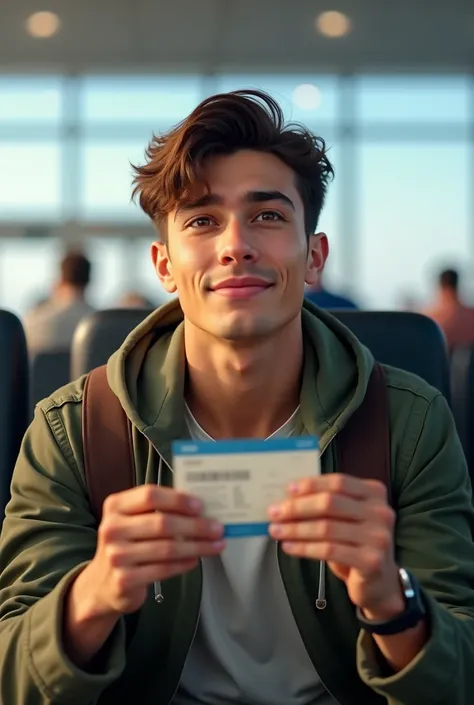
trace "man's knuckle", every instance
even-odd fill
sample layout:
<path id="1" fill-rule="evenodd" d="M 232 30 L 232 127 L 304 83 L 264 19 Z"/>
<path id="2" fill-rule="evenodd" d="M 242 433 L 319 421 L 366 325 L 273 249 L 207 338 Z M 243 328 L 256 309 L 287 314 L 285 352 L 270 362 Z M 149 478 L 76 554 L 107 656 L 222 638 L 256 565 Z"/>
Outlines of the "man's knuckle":
<path id="1" fill-rule="evenodd" d="M 327 492 L 321 494 L 320 498 L 320 502 L 322 511 L 328 513 L 334 510 L 335 503 L 335 499 L 334 494 Z"/>
<path id="2" fill-rule="evenodd" d="M 168 520 L 165 514 L 158 511 L 154 516 L 154 532 L 158 537 L 165 535 L 167 528 Z"/>
<path id="3" fill-rule="evenodd" d="M 142 500 L 144 504 L 148 507 L 154 507 L 156 503 L 156 496 L 157 496 L 156 492 L 157 488 L 152 484 L 148 484 L 143 486 L 142 491 Z"/>
<path id="4" fill-rule="evenodd" d="M 118 532 L 118 528 L 116 524 L 106 517 L 102 520 L 98 531 L 99 537 L 104 543 L 108 543 L 115 540 L 117 536 Z"/>
<path id="5" fill-rule="evenodd" d="M 177 542 L 169 540 L 170 541 L 163 541 L 161 549 L 162 558 L 167 561 L 175 557 L 178 552 L 177 549 Z"/>
<path id="6" fill-rule="evenodd" d="M 330 561 L 334 554 L 334 547 L 332 543 L 327 541 L 321 544 L 321 560 L 326 561 Z"/>
<path id="7" fill-rule="evenodd" d="M 110 566 L 115 567 L 119 567 L 123 562 L 124 558 L 124 554 L 123 550 L 119 547 L 115 545 L 109 545 L 106 549 L 107 560 Z"/>
<path id="8" fill-rule="evenodd" d="M 391 528 L 395 525 L 396 515 L 395 510 L 385 503 L 378 503 L 376 508 L 376 512 L 378 517 L 387 527 Z"/>
<path id="9" fill-rule="evenodd" d="M 366 551 L 366 555 L 365 560 L 367 567 L 371 572 L 377 573 L 381 570 L 383 562 L 383 554 L 379 551 L 373 550 L 371 551 Z"/>
<path id="10" fill-rule="evenodd" d="M 333 526 L 331 522 L 323 519 L 319 525 L 319 531 L 321 539 L 326 540 L 331 539 L 333 535 Z"/>
<path id="11" fill-rule="evenodd" d="M 103 515 L 105 516 L 110 513 L 115 513 L 119 499 L 117 494 L 109 494 L 105 499 L 103 503 Z"/>
<path id="12" fill-rule="evenodd" d="M 115 570 L 115 583 L 116 589 L 119 595 L 123 595 L 130 589 L 131 581 L 131 576 L 129 572 L 125 570 Z"/>
<path id="13" fill-rule="evenodd" d="M 346 477 L 342 474 L 334 474 L 331 479 L 331 486 L 335 492 L 343 492 L 346 488 L 348 481 Z"/>

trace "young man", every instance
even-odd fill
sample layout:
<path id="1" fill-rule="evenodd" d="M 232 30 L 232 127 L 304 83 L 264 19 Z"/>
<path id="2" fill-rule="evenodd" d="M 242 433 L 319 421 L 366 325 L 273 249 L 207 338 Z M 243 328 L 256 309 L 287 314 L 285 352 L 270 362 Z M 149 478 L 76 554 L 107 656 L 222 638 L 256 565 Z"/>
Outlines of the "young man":
<path id="1" fill-rule="evenodd" d="M 265 94 L 239 92 L 207 99 L 177 128 L 150 144 L 147 164 L 137 169 L 136 188 L 143 209 L 155 221 L 160 237 L 152 246 L 152 258 L 161 284 L 180 298 L 151 315 L 108 362 L 108 380 L 132 423 L 136 487 L 107 498 L 98 532 L 86 492 L 81 435 L 82 378 L 40 403 L 17 462 L 1 541 L 0 616 L 0 701 L 9 705 L 179 704 L 365 705 L 469 705 L 472 700 L 474 657 L 474 548 L 470 482 L 452 418 L 443 397 L 419 379 L 397 369 L 385 369 L 389 398 L 393 511 L 382 483 L 338 474 L 335 449 L 338 435 L 364 400 L 373 365 L 371 354 L 335 319 L 303 302 L 305 285 L 315 282 L 328 254 L 327 238 L 315 230 L 332 170 L 322 141 L 303 129 L 286 128 L 278 105 Z M 320 437 L 322 476 L 300 479 L 280 504 L 269 508 L 270 537 L 222 541 L 222 526 L 202 517 L 199 502 L 172 489 L 171 440 L 285 436 L 310 433 Z"/>

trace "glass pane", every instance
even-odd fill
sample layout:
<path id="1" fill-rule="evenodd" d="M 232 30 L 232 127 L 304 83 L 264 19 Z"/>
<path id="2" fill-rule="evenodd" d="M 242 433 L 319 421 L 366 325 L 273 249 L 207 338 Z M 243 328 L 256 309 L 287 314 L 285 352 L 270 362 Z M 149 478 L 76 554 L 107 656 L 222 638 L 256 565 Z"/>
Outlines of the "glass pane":
<path id="1" fill-rule="evenodd" d="M 0 123 L 12 122 L 19 123 L 41 122 L 58 123 L 62 114 L 62 102 L 61 81 L 60 77 L 46 76 L 37 77 L 17 76 L 0 76 Z"/>
<path id="2" fill-rule="evenodd" d="M 61 181 L 61 147 L 59 143 L 47 141 L 43 142 L 10 142 L 0 142 L 0 220 L 32 221 L 39 219 L 50 219 L 55 220 L 60 217 Z"/>
<path id="3" fill-rule="evenodd" d="M 117 236 L 102 237 L 92 235 L 87 238 L 85 245 L 86 252 L 91 261 L 91 282 L 88 297 L 91 304 L 99 309 L 113 306 L 123 290 L 127 288 L 127 281 L 130 264 L 127 259 L 126 242 L 124 238 Z"/>
<path id="4" fill-rule="evenodd" d="M 135 221 L 145 217 L 137 205 L 131 202 L 132 186 L 132 169 L 131 164 L 144 164 L 146 143 L 142 141 L 104 143 L 87 139 L 81 147 L 81 163 L 80 218 L 87 220 L 109 220 L 113 221 L 125 219 Z"/>
<path id="5" fill-rule="evenodd" d="M 469 180 L 469 146 L 435 142 L 431 144 L 364 144 L 361 148 L 361 167 L 360 206 L 362 219 L 359 282 L 359 289 L 367 304 L 373 308 L 398 307 L 404 300 L 413 299 L 423 302 L 429 297 L 432 269 L 464 262 L 470 256 L 468 216 Z"/>
<path id="6" fill-rule="evenodd" d="M 337 78 L 328 76 L 320 76 L 313 74 L 291 75 L 259 74 L 228 74 L 217 77 L 217 90 L 224 92 L 247 88 L 260 89 L 270 93 L 282 106 L 287 120 L 300 121 L 310 126 L 320 121 L 332 122 L 336 119 L 338 111 L 338 103 Z"/>
<path id="7" fill-rule="evenodd" d="M 166 129 L 188 115 L 201 100 L 201 88 L 202 80 L 200 76 L 171 75 L 150 77 L 142 76 L 116 77 L 112 76 L 91 76 L 84 79 L 81 85 L 81 116 L 83 120 L 91 122 L 110 122 L 131 121 L 148 122 L 153 129 Z"/>
<path id="8" fill-rule="evenodd" d="M 468 77 L 418 76 L 411 77 L 399 76 L 365 76 L 355 79 L 357 118 L 365 122 L 391 122 L 434 123 L 451 122 L 466 123 L 470 117 L 470 85 Z"/>
<path id="9" fill-rule="evenodd" d="M 54 280 L 57 275 L 57 270 L 60 254 L 59 242 L 54 238 L 48 238 L 36 240 L 5 238 L 0 241 L 0 307 L 8 309 L 21 316 L 38 303 L 49 295 Z"/>

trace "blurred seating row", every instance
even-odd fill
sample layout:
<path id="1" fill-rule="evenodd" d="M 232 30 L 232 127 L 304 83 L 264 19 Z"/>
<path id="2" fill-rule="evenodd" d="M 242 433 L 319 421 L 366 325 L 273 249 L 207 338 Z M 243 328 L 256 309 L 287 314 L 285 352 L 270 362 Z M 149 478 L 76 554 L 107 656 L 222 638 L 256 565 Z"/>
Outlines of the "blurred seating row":
<path id="1" fill-rule="evenodd" d="M 127 335 L 150 312 L 145 310 L 125 309 L 96 312 L 82 321 L 76 332 L 71 353 L 63 351 L 38 354 L 28 363 L 25 339 L 20 321 L 11 313 L 0 311 L 0 387 L 3 393 L 0 399 L 0 518 L 3 517 L 5 503 L 8 497 L 11 474 L 22 436 L 29 420 L 34 403 L 69 381 L 106 362 L 109 357 L 121 344 Z M 474 476 L 474 441 L 469 441 L 469 429 L 474 418 L 474 364 L 469 350 L 456 352 L 450 365 L 443 336 L 435 323 L 426 317 L 414 313 L 341 311 L 333 312 L 373 353 L 375 358 L 384 363 L 405 369 L 420 376 L 442 392 L 450 402 L 452 389 L 455 416 L 470 464 L 471 471 Z"/>

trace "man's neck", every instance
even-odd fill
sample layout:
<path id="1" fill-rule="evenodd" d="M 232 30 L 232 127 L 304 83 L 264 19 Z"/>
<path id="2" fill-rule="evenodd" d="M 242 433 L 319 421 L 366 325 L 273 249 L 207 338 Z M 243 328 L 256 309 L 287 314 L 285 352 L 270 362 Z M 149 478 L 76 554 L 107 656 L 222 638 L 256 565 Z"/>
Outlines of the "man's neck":
<path id="1" fill-rule="evenodd" d="M 303 357 L 303 346 L 301 322 L 300 316 L 283 329 L 271 337 L 248 343 L 233 343 L 216 339 L 185 322 L 185 343 L 187 366 L 187 380 L 186 399 L 191 412 L 205 431 L 214 438 L 242 438 L 247 437 L 266 438 L 285 423 L 297 407 L 299 403 Z"/>
<path id="2" fill-rule="evenodd" d="M 65 284 L 60 284 L 55 290 L 53 294 L 52 299 L 57 303 L 61 305 L 69 305 L 74 303 L 85 299 L 85 293 L 83 289 L 71 285 Z"/>
<path id="3" fill-rule="evenodd" d="M 441 289 L 438 296 L 438 306 L 442 308 L 448 308 L 452 309 L 460 307 L 462 305 L 457 293 L 451 290 L 445 289 L 447 290 Z"/>

